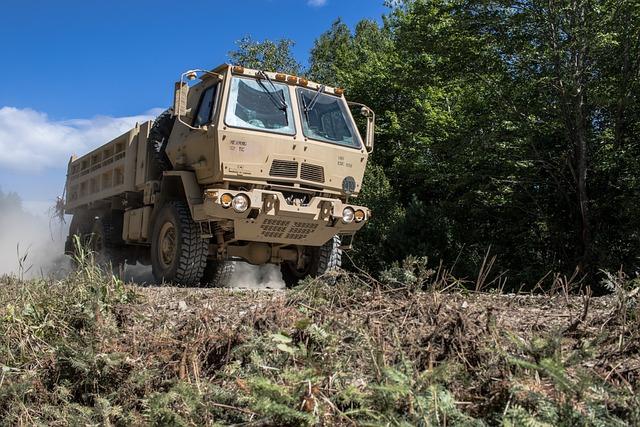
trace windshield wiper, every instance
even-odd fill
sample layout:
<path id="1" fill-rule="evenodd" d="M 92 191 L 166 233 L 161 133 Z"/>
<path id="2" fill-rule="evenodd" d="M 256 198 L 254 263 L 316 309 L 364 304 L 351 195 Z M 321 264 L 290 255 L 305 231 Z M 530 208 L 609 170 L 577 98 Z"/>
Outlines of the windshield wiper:
<path id="1" fill-rule="evenodd" d="M 257 82 L 268 96 L 269 98 L 279 110 L 286 111 L 288 107 L 283 93 L 277 89 L 275 85 L 268 75 L 263 71 L 259 71 L 257 75 Z M 264 85 L 263 79 L 267 80 L 273 90 L 273 92 L 269 90 L 265 84 Z M 280 97 L 276 97 L 275 93 L 280 93 Z"/>
<path id="2" fill-rule="evenodd" d="M 303 110 L 305 114 L 307 121 L 309 121 L 309 112 L 314 108 L 321 93 L 324 93 L 325 87 L 325 85 L 321 85 L 308 105 L 307 105 L 303 95 L 302 98 L 301 96 L 303 103 Z"/>

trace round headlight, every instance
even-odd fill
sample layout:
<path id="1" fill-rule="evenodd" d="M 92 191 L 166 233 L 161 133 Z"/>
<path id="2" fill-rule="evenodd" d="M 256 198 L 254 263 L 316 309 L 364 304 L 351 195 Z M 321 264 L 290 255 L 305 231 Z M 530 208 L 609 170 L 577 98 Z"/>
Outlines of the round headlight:
<path id="1" fill-rule="evenodd" d="M 234 196 L 232 203 L 233 209 L 237 212 L 241 213 L 246 211 L 249 207 L 250 203 L 249 199 L 246 195 L 242 194 L 241 194 Z"/>
<path id="2" fill-rule="evenodd" d="M 233 198 L 231 194 L 226 193 L 222 195 L 220 199 L 221 205 L 225 208 L 227 208 L 231 206 Z"/>
<path id="3" fill-rule="evenodd" d="M 354 210 L 350 207 L 346 207 L 343 211 L 343 215 L 342 218 L 343 222 L 348 223 L 346 224 L 351 223 L 354 219 L 355 214 Z"/>
<path id="4" fill-rule="evenodd" d="M 364 211 L 359 209 L 360 210 L 355 211 L 355 220 L 356 222 L 360 222 L 364 220 L 365 219 L 365 215 Z"/>

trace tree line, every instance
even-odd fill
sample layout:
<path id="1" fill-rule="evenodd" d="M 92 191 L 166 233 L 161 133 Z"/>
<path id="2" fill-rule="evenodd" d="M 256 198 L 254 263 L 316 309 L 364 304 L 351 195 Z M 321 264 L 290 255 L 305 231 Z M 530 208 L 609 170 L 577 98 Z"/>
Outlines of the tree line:
<path id="1" fill-rule="evenodd" d="M 633 276 L 640 268 L 640 102 L 640 2 L 629 0 L 504 0 L 409 0 L 388 2 L 388 11 L 379 22 L 363 20 L 352 29 L 339 19 L 316 40 L 305 70 L 291 54 L 292 40 L 257 42 L 247 36 L 229 56 L 233 63 L 305 75 L 313 80 L 345 88 L 348 98 L 371 106 L 377 113 L 376 148 L 367 171 L 361 200 L 373 209 L 374 219 L 357 238 L 352 260 L 359 266 L 375 272 L 410 255 L 423 256 L 452 267 L 458 276 L 475 276 L 487 253 L 497 256 L 493 270 L 508 274 L 511 284 L 534 283 L 550 271 L 570 274 L 575 271 L 592 283 L 598 283 L 600 270 L 622 270 Z"/>

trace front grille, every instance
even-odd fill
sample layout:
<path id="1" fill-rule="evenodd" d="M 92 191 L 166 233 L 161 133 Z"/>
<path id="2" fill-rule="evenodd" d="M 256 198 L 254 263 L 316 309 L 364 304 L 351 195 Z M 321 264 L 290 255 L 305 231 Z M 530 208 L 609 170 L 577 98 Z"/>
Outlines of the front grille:
<path id="1" fill-rule="evenodd" d="M 269 219 L 265 219 L 263 224 L 261 226 L 261 232 L 264 237 L 269 238 L 282 238 L 290 224 L 290 221 L 282 220 Z"/>
<path id="2" fill-rule="evenodd" d="M 298 163 L 294 161 L 274 160 L 272 163 L 269 174 L 270 176 L 274 176 L 290 178 L 297 178 L 298 174 Z"/>
<path id="3" fill-rule="evenodd" d="M 303 163 L 301 167 L 301 179 L 311 181 L 323 183 L 324 181 L 324 168 L 321 166 Z"/>
<path id="4" fill-rule="evenodd" d="M 274 219 L 269 218 L 264 220 L 260 227 L 260 233 L 263 238 L 272 239 L 279 239 L 302 240 L 307 238 L 317 230 L 319 226 L 317 223 L 312 223 Z"/>
<path id="5" fill-rule="evenodd" d="M 318 227 L 318 223 L 312 223 L 294 222 L 294 223 L 289 230 L 286 236 L 287 239 L 300 240 L 307 238 L 311 234 L 316 231 Z"/>

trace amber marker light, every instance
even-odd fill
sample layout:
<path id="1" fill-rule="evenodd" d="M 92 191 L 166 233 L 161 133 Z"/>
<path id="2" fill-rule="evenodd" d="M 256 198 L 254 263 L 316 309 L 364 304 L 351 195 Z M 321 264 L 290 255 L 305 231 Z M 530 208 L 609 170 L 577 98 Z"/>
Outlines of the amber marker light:
<path id="1" fill-rule="evenodd" d="M 286 81 L 286 75 L 284 74 L 279 73 L 275 75 L 275 79 L 279 81 Z"/>
<path id="2" fill-rule="evenodd" d="M 231 194 L 225 193 L 220 197 L 221 204 L 224 208 L 228 208 L 230 207 L 233 200 L 233 198 Z"/>
<path id="3" fill-rule="evenodd" d="M 354 216 L 356 222 L 360 222 L 364 220 L 365 218 L 365 214 L 363 210 L 356 210 Z"/>
<path id="4" fill-rule="evenodd" d="M 290 84 L 297 84 L 298 80 L 299 79 L 295 76 L 290 76 L 287 78 L 287 82 Z"/>
<path id="5" fill-rule="evenodd" d="M 335 88 L 334 91 L 335 94 L 340 96 L 344 94 L 344 89 L 340 88 Z"/>
<path id="6" fill-rule="evenodd" d="M 308 80 L 304 78 L 300 78 L 299 80 L 299 84 L 302 86 L 306 86 L 310 83 L 309 82 Z"/>
<path id="7" fill-rule="evenodd" d="M 232 69 L 232 70 L 234 73 L 243 74 L 245 72 L 245 68 L 241 66 L 234 66 Z"/>

